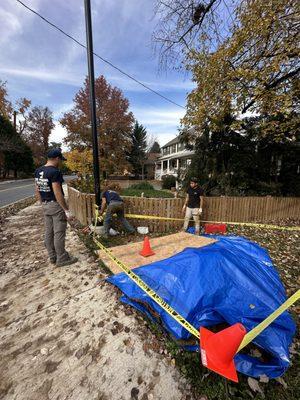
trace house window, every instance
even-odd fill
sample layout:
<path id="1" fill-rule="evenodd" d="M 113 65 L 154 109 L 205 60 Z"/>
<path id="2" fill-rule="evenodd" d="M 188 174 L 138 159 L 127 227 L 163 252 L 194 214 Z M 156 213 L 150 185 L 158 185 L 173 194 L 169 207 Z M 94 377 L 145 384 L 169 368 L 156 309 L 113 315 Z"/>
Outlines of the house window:
<path id="1" fill-rule="evenodd" d="M 186 148 L 185 147 L 184 143 L 178 143 L 178 151 L 182 151 Z"/>
<path id="2" fill-rule="evenodd" d="M 182 168 L 186 168 L 186 159 L 180 159 L 179 162 L 179 167 Z"/>
<path id="3" fill-rule="evenodd" d="M 175 159 L 171 160 L 170 167 L 172 169 L 176 169 L 177 167 L 177 161 L 178 160 Z"/>
<path id="4" fill-rule="evenodd" d="M 171 147 L 171 153 L 176 153 L 176 144 L 173 144 Z"/>

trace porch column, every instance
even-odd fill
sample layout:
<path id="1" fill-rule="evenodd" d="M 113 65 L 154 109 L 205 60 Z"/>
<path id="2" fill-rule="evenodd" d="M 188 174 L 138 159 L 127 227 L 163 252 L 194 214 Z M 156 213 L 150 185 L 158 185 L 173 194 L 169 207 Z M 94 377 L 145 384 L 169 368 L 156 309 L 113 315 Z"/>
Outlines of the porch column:
<path id="1" fill-rule="evenodd" d="M 161 164 L 160 171 L 160 180 L 162 180 L 163 170 L 163 161 L 159 162 L 161 163 L 160 166 Z"/>
<path id="2" fill-rule="evenodd" d="M 178 172 L 179 168 L 179 159 L 177 159 L 177 166 L 176 167 Z"/>
<path id="3" fill-rule="evenodd" d="M 168 175 L 170 170 L 169 169 L 169 161 L 170 161 L 168 158 L 167 163 L 167 173 Z"/>

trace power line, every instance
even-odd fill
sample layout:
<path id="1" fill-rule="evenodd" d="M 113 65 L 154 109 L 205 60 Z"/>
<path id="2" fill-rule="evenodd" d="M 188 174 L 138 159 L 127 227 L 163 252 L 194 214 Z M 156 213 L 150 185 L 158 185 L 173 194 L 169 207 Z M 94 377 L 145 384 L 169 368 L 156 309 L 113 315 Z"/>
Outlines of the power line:
<path id="1" fill-rule="evenodd" d="M 142 82 L 132 76 L 118 67 L 108 60 L 104 58 L 96 53 L 93 53 L 95 56 L 116 70 L 153 93 L 167 101 L 183 109 L 185 109 L 185 107 L 177 103 L 171 99 L 161 94 Z M 43 16 L 33 9 L 31 8 L 20 0 L 16 0 L 17 2 L 23 6 L 28 10 L 33 13 L 40 18 L 45 22 L 51 26 L 83 48 L 86 49 L 86 46 L 75 38 L 56 25 Z"/>

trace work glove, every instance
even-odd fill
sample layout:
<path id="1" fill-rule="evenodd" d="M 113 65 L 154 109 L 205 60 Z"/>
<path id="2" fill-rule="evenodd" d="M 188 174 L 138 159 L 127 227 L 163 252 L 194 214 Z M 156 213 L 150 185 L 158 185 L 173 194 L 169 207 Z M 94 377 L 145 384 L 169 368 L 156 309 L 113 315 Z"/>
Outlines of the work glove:
<path id="1" fill-rule="evenodd" d="M 65 213 L 67 220 L 72 220 L 70 219 L 74 218 L 72 214 L 69 210 L 65 210 Z"/>
<path id="2" fill-rule="evenodd" d="M 202 208 L 200 206 L 199 211 L 199 215 L 203 214 L 202 213 Z"/>

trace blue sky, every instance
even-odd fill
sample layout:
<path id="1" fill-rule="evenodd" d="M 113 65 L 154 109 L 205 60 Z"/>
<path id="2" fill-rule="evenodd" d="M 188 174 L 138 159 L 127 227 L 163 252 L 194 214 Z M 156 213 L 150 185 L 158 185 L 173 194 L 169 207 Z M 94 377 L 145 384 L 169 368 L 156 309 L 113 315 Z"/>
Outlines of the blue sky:
<path id="1" fill-rule="evenodd" d="M 12 101 L 22 96 L 31 99 L 34 105 L 47 105 L 52 109 L 56 122 L 63 113 L 71 108 L 74 96 L 81 86 L 87 73 L 86 54 L 85 50 L 49 26 L 14 0 L 2 0 L 0 4 L 0 79 L 6 81 Z M 154 55 L 151 38 L 156 22 L 154 16 L 154 0 L 91 0 L 93 13 L 94 51 L 153 88 L 176 102 L 185 106 L 187 93 L 193 88 L 193 84 L 186 74 L 170 70 L 159 73 L 158 57 Z M 184 110 L 169 103 L 146 90 L 95 57 L 95 76 L 103 74 L 110 83 L 121 88 L 130 102 L 130 109 L 138 120 L 145 126 L 152 137 L 156 137 L 162 145 L 175 136 L 180 123 L 180 119 L 184 114 Z M 23 0 L 26 4 L 33 8 L 85 44 L 84 0 L 63 1 L 59 0 Z M 61 141 L 64 135 L 64 129 L 57 123 L 50 140 Z"/>

